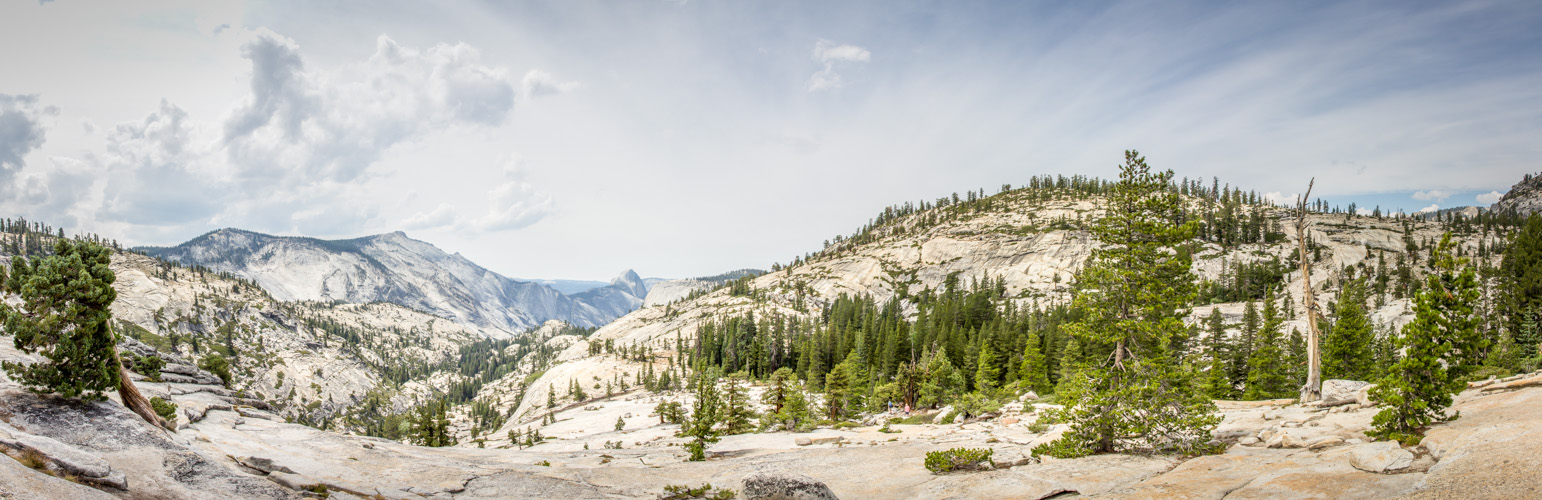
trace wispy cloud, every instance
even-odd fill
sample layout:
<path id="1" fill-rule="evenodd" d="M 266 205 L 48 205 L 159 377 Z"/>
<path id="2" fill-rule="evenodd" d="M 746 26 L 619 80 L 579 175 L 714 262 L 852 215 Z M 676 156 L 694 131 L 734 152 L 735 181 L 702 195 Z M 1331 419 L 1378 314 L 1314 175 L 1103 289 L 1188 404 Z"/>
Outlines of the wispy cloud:
<path id="1" fill-rule="evenodd" d="M 816 43 L 812 56 L 813 60 L 822 64 L 822 69 L 810 76 L 807 86 L 809 92 L 842 88 L 845 84 L 841 75 L 835 71 L 837 64 L 858 63 L 864 63 L 870 61 L 871 53 L 866 49 L 858 46 L 846 44 L 837 44 L 828 40 L 821 39 Z"/>
<path id="2" fill-rule="evenodd" d="M 1421 201 L 1428 201 L 1443 202 L 1452 195 L 1448 192 L 1439 190 L 1430 190 L 1426 191 L 1417 191 L 1411 195 L 1413 199 Z"/>
<path id="3" fill-rule="evenodd" d="M 1491 205 L 1501 200 L 1504 194 L 1496 190 L 1488 193 L 1484 193 L 1476 195 L 1476 201 L 1484 205 Z"/>

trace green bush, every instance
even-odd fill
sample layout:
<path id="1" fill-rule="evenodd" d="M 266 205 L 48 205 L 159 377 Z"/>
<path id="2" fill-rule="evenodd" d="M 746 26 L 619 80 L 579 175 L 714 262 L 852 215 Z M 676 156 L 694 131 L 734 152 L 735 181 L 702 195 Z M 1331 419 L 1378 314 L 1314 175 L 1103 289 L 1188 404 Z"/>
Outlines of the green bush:
<path id="1" fill-rule="evenodd" d="M 985 448 L 974 449 L 964 448 L 955 448 L 950 450 L 927 452 L 925 459 L 925 467 L 934 473 L 939 474 L 953 471 L 970 470 L 980 470 L 986 468 L 990 461 L 992 454 L 992 450 Z"/>
<path id="2" fill-rule="evenodd" d="M 168 400 L 158 397 L 151 397 L 150 402 L 152 407 L 159 416 L 166 420 L 168 424 L 174 426 L 177 420 L 177 412 L 178 406 L 174 403 Z"/>
<path id="3" fill-rule="evenodd" d="M 669 485 L 664 488 L 664 493 L 659 496 L 660 500 L 729 500 L 735 498 L 736 494 L 735 490 L 721 489 L 714 491 L 712 485 L 705 484 L 697 488 L 692 488 L 682 485 Z"/>
<path id="4" fill-rule="evenodd" d="M 229 363 L 224 357 L 216 353 L 210 353 L 199 361 L 199 368 L 208 371 L 221 379 L 222 385 L 228 388 L 232 380 L 232 376 Z"/>
<path id="5" fill-rule="evenodd" d="M 161 369 L 164 368 L 165 362 L 158 356 L 150 355 L 152 356 L 136 356 L 134 363 L 134 370 L 154 382 L 161 382 Z"/>

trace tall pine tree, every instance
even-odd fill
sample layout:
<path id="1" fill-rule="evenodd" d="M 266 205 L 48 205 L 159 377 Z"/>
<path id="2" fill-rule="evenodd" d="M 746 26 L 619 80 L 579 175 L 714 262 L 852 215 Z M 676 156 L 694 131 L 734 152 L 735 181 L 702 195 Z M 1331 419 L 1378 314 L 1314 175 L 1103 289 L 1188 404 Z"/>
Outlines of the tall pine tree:
<path id="1" fill-rule="evenodd" d="M 1444 410 L 1451 405 L 1454 395 L 1465 386 L 1463 378 L 1476 368 L 1476 355 L 1487 347 L 1487 341 L 1478 334 L 1474 310 L 1479 298 L 1479 286 L 1475 273 L 1465 260 L 1453 257 L 1450 235 L 1445 234 L 1436 248 L 1435 270 L 1428 275 L 1425 285 L 1415 297 L 1415 319 L 1406 326 L 1397 344 L 1403 355 L 1371 392 L 1372 398 L 1383 403 L 1385 408 L 1373 418 L 1372 436 L 1400 441 L 1407 445 L 1417 444 L 1428 426 L 1449 419 Z"/>
<path id="2" fill-rule="evenodd" d="M 1218 451 L 1210 443 L 1212 430 L 1221 421 L 1212 402 L 1197 391 L 1168 348 L 1173 337 L 1186 334 L 1185 308 L 1195 295 L 1188 254 L 1172 250 L 1195 235 L 1195 223 L 1182 221 L 1182 200 L 1172 186 L 1172 171 L 1153 173 L 1136 151 L 1127 151 L 1119 180 L 1109 191 L 1105 215 L 1093 225 L 1093 232 L 1103 244 L 1078 273 L 1073 305 L 1086 312 L 1081 320 L 1066 327 L 1069 333 L 1095 354 L 1084 367 L 1072 374 L 1061 395 L 1067 406 L 1062 414 L 1072 425 L 1060 439 L 1034 449 L 1035 454 L 1046 453 L 1062 458 L 1097 453 L 1131 451 L 1190 454 Z"/>

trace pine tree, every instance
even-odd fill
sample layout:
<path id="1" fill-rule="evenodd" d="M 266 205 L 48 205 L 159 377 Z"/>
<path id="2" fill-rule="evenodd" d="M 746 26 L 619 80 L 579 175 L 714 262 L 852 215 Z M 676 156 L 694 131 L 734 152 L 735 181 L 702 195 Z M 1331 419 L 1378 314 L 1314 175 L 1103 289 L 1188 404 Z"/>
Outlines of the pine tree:
<path id="1" fill-rule="evenodd" d="M 1463 378 L 1476 368 L 1478 355 L 1487 347 L 1487 341 L 1478 334 L 1474 312 L 1480 293 L 1476 275 L 1465 259 L 1455 258 L 1451 253 L 1450 233 L 1442 237 L 1436 251 L 1435 270 L 1428 275 L 1425 285 L 1415 298 L 1415 319 L 1406 326 L 1397 344 L 1404 354 L 1371 392 L 1371 397 L 1386 407 L 1373 418 L 1374 430 L 1368 434 L 1381 439 L 1394 439 L 1409 445 L 1417 444 L 1428 426 L 1449 419 L 1444 410 L 1451 405 L 1454 395 L 1465 387 Z"/>
<path id="2" fill-rule="evenodd" d="M 761 403 L 769 407 L 768 413 L 773 414 L 780 412 L 788 399 L 794 377 L 792 370 L 787 367 L 781 367 L 771 375 L 768 388 L 762 393 Z"/>
<path id="3" fill-rule="evenodd" d="M 1500 293 L 1501 307 L 1506 327 L 1514 342 L 1527 357 L 1536 356 L 1542 337 L 1536 325 L 1542 311 L 1542 214 L 1531 214 L 1504 251 L 1499 274 L 1502 278 L 1502 289 Z"/>
<path id="4" fill-rule="evenodd" d="M 116 277 L 106 265 L 110 257 L 106 250 L 86 244 L 77 246 L 66 240 L 60 240 L 55 256 L 27 260 L 13 255 L 10 275 L 5 283 L 4 292 L 18 295 L 24 304 L 18 309 L 0 300 L 0 315 L 4 321 L 4 330 L 13 335 L 14 347 L 26 353 L 41 353 L 48 361 L 29 365 L 6 362 L 3 368 L 30 390 L 40 393 L 56 393 L 66 398 L 78 398 L 88 401 L 106 399 L 102 392 L 116 388 L 121 376 L 114 361 L 115 337 L 110 329 L 110 307 L 117 294 L 110 286 Z"/>
<path id="5" fill-rule="evenodd" d="M 1235 388 L 1231 383 L 1227 368 L 1228 354 L 1229 350 L 1224 328 L 1223 317 L 1217 308 L 1212 308 L 1211 314 L 1205 320 L 1207 334 L 1203 359 L 1207 367 L 1206 373 L 1202 383 L 1202 392 L 1211 399 L 1228 399 Z"/>
<path id="6" fill-rule="evenodd" d="M 445 401 L 443 399 L 420 406 L 417 414 L 412 422 L 412 437 L 415 444 L 422 446 L 437 447 L 451 446 L 457 443 L 450 430 L 450 426 L 447 414 L 447 406 Z"/>
<path id="7" fill-rule="evenodd" d="M 839 420 L 845 417 L 847 409 L 847 400 L 850 396 L 849 369 L 849 363 L 843 362 L 838 364 L 826 375 L 825 390 L 826 407 L 828 418 L 832 420 Z"/>
<path id="8" fill-rule="evenodd" d="M 922 385 L 919 405 L 927 407 L 933 407 L 946 404 L 964 392 L 965 382 L 962 376 L 953 366 L 945 350 L 941 350 L 931 355 L 928 361 L 925 376 L 925 381 Z"/>
<path id="9" fill-rule="evenodd" d="M 1169 348 L 1172 337 L 1185 334 L 1185 307 L 1195 295 L 1188 254 L 1172 250 L 1195 234 L 1194 222 L 1179 223 L 1183 203 L 1176 191 L 1170 191 L 1172 172 L 1153 173 L 1136 151 L 1127 151 L 1120 178 L 1107 197 L 1107 213 L 1093 226 L 1093 232 L 1105 246 L 1096 250 L 1078 274 L 1073 306 L 1085 311 L 1085 316 L 1066 327 L 1069 333 L 1100 354 L 1072 376 L 1062 396 L 1067 405 L 1062 414 L 1072 425 L 1060 439 L 1034 449 L 1034 453 L 1066 457 L 1131 450 L 1186 454 L 1214 452 L 1210 433 L 1220 421 L 1212 401 L 1199 394 Z"/>
<path id="10" fill-rule="evenodd" d="M 695 399 L 690 417 L 682 426 L 679 436 L 693 438 L 683 446 L 690 454 L 689 461 L 705 461 L 706 445 L 720 441 L 719 433 L 716 427 L 721 419 L 721 403 L 719 394 L 716 388 L 716 381 L 711 379 L 707 374 L 699 372 L 694 382 L 696 389 Z"/>
<path id="11" fill-rule="evenodd" d="M 1306 373 L 1305 367 L 1306 361 L 1306 344 L 1305 339 L 1299 329 L 1293 327 L 1286 343 L 1286 356 L 1287 378 L 1294 384 L 1304 380 Z"/>
<path id="12" fill-rule="evenodd" d="M 980 343 L 977 364 L 977 369 L 975 373 L 975 387 L 978 392 L 988 393 L 998 386 L 1001 375 L 1001 368 L 998 363 L 996 352 L 991 337 L 991 329 L 987 329 L 980 334 Z"/>
<path id="13" fill-rule="evenodd" d="M 742 373 L 725 377 L 723 392 L 724 407 L 723 416 L 723 423 L 727 434 L 740 434 L 753 431 L 753 421 L 756 416 L 749 404 L 749 396 L 745 387 Z"/>
<path id="14" fill-rule="evenodd" d="M 1232 387 L 1245 387 L 1250 369 L 1249 363 L 1256 340 L 1260 320 L 1257 308 L 1252 301 L 1245 304 L 1242 322 L 1238 337 L 1232 345 L 1229 367 Z"/>
<path id="15" fill-rule="evenodd" d="M 1262 322 L 1256 340 L 1256 345 L 1249 363 L 1250 369 L 1243 399 L 1252 400 L 1288 397 L 1295 389 L 1288 376 L 1287 359 L 1281 345 L 1281 335 L 1280 328 L 1282 320 L 1274 303 L 1273 289 L 1270 289 L 1265 295 Z"/>
<path id="16" fill-rule="evenodd" d="M 116 347 L 117 336 L 111 329 L 111 307 L 116 297 L 112 284 L 116 278 L 110 267 L 112 250 L 95 243 L 58 239 L 54 255 L 27 259 L 13 255 L 10 271 L 0 282 L 0 298 L 13 294 L 21 302 L 19 308 L 0 299 L 0 319 L 4 330 L 12 335 L 15 348 L 26 353 L 39 353 L 46 361 L 32 364 L 0 363 L 0 367 L 31 391 L 90 401 L 104 399 L 102 392 L 116 388 L 123 404 L 148 422 L 170 428 L 127 376 Z"/>
<path id="17" fill-rule="evenodd" d="M 1365 306 L 1365 283 L 1360 280 L 1352 280 L 1346 284 L 1341 295 L 1335 305 L 1336 322 L 1325 332 L 1322 355 L 1322 370 L 1324 378 L 1335 379 L 1368 380 L 1374 370 L 1372 351 L 1373 330 Z"/>
<path id="18" fill-rule="evenodd" d="M 1019 377 L 1020 383 L 1024 389 L 1033 391 L 1039 394 L 1047 394 L 1052 388 L 1049 382 L 1045 356 L 1041 349 L 1041 336 L 1036 332 L 1032 332 L 1028 335 L 1022 358 L 1021 367 L 1019 371 Z"/>

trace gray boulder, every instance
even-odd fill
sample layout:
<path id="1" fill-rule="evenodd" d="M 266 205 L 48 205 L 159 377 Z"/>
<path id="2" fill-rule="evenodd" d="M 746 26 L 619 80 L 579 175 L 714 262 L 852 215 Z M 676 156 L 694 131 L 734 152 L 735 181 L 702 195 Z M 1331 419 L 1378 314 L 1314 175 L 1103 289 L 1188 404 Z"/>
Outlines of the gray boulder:
<path id="1" fill-rule="evenodd" d="M 1363 381 L 1342 380 L 1334 379 L 1323 382 L 1321 389 L 1321 406 L 1330 407 L 1357 403 L 1357 395 L 1360 390 L 1371 384 Z"/>
<path id="2" fill-rule="evenodd" d="M 1351 465 L 1357 469 L 1368 472 L 1379 473 L 1406 469 L 1413 463 L 1414 454 L 1402 448 L 1396 442 L 1388 441 L 1379 441 L 1356 446 L 1349 454 Z"/>
<path id="3" fill-rule="evenodd" d="M 761 472 L 745 477 L 742 482 L 742 496 L 748 500 L 838 500 L 837 496 L 823 483 L 803 475 L 790 473 L 773 473 Z"/>

